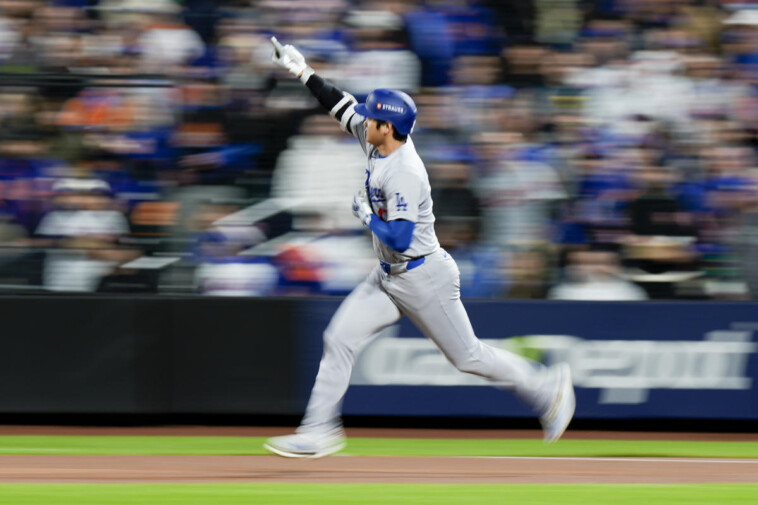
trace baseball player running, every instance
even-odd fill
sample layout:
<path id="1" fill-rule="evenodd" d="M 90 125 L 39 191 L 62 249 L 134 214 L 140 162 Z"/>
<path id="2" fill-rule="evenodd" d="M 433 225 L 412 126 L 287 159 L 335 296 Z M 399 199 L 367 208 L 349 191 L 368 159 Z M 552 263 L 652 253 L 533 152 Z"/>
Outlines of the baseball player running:
<path id="1" fill-rule="evenodd" d="M 379 331 L 406 316 L 437 346 L 458 370 L 486 378 L 511 390 L 540 415 L 546 442 L 556 441 L 563 433 L 574 414 L 575 400 L 570 370 L 565 363 L 548 368 L 506 351 L 483 344 L 475 334 L 459 295 L 459 270 L 453 258 L 440 247 L 434 231 L 431 191 L 427 173 L 410 137 L 418 111 L 412 99 L 403 92 L 383 89 L 373 91 L 363 104 L 318 76 L 295 47 L 281 44 L 272 36 L 273 61 L 299 79 L 339 123 L 343 130 L 357 138 L 367 158 L 365 186 L 353 198 L 353 214 L 372 232 L 374 249 L 379 260 L 375 269 L 341 304 L 324 333 L 324 351 L 309 402 L 301 424 L 294 434 L 270 438 L 263 447 L 284 457 L 317 458 L 338 452 L 346 445 L 341 419 L 341 403 L 348 386 L 356 355 Z"/>

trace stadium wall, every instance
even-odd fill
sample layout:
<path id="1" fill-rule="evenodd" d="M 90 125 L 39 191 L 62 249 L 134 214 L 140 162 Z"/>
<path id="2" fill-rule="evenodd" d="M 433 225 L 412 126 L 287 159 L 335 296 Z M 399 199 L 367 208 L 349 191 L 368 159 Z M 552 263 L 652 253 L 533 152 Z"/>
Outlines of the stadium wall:
<path id="1" fill-rule="evenodd" d="M 161 298 L 51 296 L 0 298 L 0 318 L 3 322 L 3 333 L 0 339 L 0 412 L 23 414 L 45 413 L 66 414 L 162 414 L 171 413 L 284 414 L 293 412 L 293 303 L 286 300 L 189 297 L 183 298 Z"/>
<path id="2" fill-rule="evenodd" d="M 303 412 L 322 352 L 321 335 L 340 299 L 265 299 L 259 298 L 30 296 L 0 298 L 3 333 L 0 339 L 0 414 L 97 415 L 191 415 L 298 416 Z M 691 419 L 758 420 L 758 342 L 758 304 L 753 303 L 474 301 L 465 302 L 478 337 L 493 345 L 504 347 L 546 364 L 567 360 L 573 368 L 578 402 L 576 419 L 599 420 L 647 419 Z M 460 374 L 406 319 L 382 332 L 360 355 L 344 405 L 345 415 L 357 417 L 526 418 L 532 415 L 518 400 L 476 377 Z"/>

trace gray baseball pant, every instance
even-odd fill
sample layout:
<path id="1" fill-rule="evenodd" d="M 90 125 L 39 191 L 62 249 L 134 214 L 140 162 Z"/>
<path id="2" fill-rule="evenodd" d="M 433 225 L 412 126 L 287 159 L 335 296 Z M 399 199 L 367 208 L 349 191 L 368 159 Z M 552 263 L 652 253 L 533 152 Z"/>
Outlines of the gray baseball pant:
<path id="1" fill-rule="evenodd" d="M 341 428 L 341 403 L 348 386 L 357 354 L 384 328 L 395 323 L 405 314 L 429 339 L 437 345 L 451 363 L 460 371 L 477 375 L 498 383 L 508 383 L 507 387 L 538 412 L 546 410 L 549 399 L 542 385 L 544 367 L 507 351 L 484 344 L 476 337 L 460 297 L 460 274 L 454 259 L 442 248 L 428 256 L 423 264 L 411 270 L 396 274 L 387 274 L 378 265 L 369 275 L 341 304 L 324 333 L 324 351 L 306 412 L 298 432 L 329 432 Z"/>

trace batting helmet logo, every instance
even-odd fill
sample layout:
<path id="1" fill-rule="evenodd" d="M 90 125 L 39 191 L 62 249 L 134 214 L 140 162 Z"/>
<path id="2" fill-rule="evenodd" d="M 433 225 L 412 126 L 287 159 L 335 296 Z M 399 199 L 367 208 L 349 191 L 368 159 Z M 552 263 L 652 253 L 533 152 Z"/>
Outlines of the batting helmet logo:
<path id="1" fill-rule="evenodd" d="M 376 109 L 379 110 L 383 109 L 382 108 L 382 103 L 380 102 L 379 101 L 376 105 Z"/>

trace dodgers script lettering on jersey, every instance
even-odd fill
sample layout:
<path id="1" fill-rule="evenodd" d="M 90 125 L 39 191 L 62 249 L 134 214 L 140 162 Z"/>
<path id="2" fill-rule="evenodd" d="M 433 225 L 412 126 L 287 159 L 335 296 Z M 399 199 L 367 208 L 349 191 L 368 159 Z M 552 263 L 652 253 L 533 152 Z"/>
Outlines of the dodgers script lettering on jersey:
<path id="1" fill-rule="evenodd" d="M 387 157 L 380 156 L 376 148 L 366 141 L 366 131 L 363 117 L 356 114 L 351 121 L 351 130 L 359 141 L 363 150 L 367 157 L 366 183 L 370 204 L 375 214 L 385 221 L 399 219 L 416 222 L 410 248 L 401 253 L 390 248 L 374 235 L 373 240 L 374 251 L 380 259 L 389 263 L 400 263 L 409 259 L 427 255 L 437 250 L 439 245 L 434 229 L 433 205 L 427 172 L 410 137 L 402 146 Z M 389 105 L 378 103 L 377 107 L 389 107 Z"/>
<path id="2" fill-rule="evenodd" d="M 376 209 L 376 213 L 382 220 L 387 221 L 387 214 L 386 209 L 383 205 L 386 200 L 383 193 L 381 188 L 369 186 L 369 198 L 373 209 Z"/>

